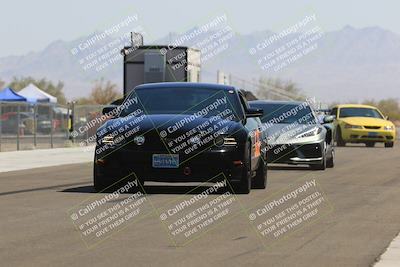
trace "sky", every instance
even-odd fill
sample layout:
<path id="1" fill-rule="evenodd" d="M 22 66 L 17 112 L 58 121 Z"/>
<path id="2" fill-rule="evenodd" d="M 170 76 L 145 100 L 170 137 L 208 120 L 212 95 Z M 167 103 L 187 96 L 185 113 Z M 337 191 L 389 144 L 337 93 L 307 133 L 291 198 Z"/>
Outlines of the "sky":
<path id="1" fill-rule="evenodd" d="M 245 34 L 257 31 L 267 30 L 278 31 L 302 18 L 306 15 L 316 14 L 319 23 L 325 31 L 338 30 L 348 25 L 358 28 L 373 26 L 378 26 L 396 33 L 400 34 L 400 25 L 398 21 L 400 6 L 400 1 L 396 0 L 375 1 L 369 0 L 361 0 L 347 1 L 343 0 L 329 1 L 307 1 L 303 0 L 259 1 L 210 0 L 194 1 L 171 0 L 167 1 L 135 1 L 115 0 L 111 1 L 97 0 L 71 0 L 67 1 L 47 0 L 26 1 L 15 0 L 2 3 L 0 34 L 2 41 L 0 45 L 0 57 L 12 55 L 22 55 L 32 51 L 39 51 L 55 40 L 60 40 L 70 41 L 97 31 L 102 31 L 124 20 L 129 16 L 138 15 L 138 24 L 147 32 L 147 42 L 164 36 L 170 32 L 182 32 L 207 21 L 211 18 L 226 13 L 229 22 L 237 32 Z"/>

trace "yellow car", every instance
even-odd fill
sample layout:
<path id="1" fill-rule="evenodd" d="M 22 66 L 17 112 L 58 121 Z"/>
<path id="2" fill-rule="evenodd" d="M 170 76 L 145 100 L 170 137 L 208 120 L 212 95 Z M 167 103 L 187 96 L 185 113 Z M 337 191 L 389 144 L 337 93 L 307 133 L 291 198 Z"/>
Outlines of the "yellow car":
<path id="1" fill-rule="evenodd" d="M 386 117 L 375 107 L 366 105 L 354 104 L 345 104 L 341 105 L 338 105 L 332 108 L 332 113 L 336 118 L 335 123 L 336 135 L 335 133 L 337 146 L 345 146 L 346 143 L 365 143 L 367 147 L 373 147 L 378 142 L 384 143 L 386 147 L 393 147 L 396 134 L 396 129 L 393 123 Z"/>

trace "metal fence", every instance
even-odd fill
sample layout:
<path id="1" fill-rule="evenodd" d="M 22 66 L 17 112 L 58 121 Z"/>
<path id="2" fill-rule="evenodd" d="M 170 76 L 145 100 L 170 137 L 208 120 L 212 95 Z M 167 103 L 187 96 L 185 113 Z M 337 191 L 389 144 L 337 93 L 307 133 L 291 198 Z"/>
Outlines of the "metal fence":
<path id="1" fill-rule="evenodd" d="M 79 143 L 79 145 L 89 145 L 94 142 L 95 132 L 102 123 L 91 123 L 95 118 L 101 116 L 102 105 L 69 105 L 65 106 L 56 104 L 43 103 L 9 102 L 0 102 L 0 151 L 7 151 L 24 150 L 63 147 L 70 146 L 74 143 Z M 78 132 L 77 136 L 72 136 L 72 131 Z"/>
<path id="2" fill-rule="evenodd" d="M 104 117 L 102 119 L 102 113 L 103 105 L 72 105 L 71 108 L 72 120 L 71 137 L 71 141 L 82 146 L 89 145 L 95 143 L 96 132 L 98 127 L 102 125 L 105 122 Z"/>
<path id="3" fill-rule="evenodd" d="M 54 104 L 42 103 L 32 104 L 24 102 L 0 102 L 0 151 L 8 151 L 37 149 L 64 147 L 76 145 L 85 146 L 95 143 L 95 135 L 98 127 L 104 123 L 101 112 L 104 106 L 102 105 L 72 105 L 65 106 Z M 398 128 L 398 134 L 397 138 L 400 139 L 400 128 Z"/>

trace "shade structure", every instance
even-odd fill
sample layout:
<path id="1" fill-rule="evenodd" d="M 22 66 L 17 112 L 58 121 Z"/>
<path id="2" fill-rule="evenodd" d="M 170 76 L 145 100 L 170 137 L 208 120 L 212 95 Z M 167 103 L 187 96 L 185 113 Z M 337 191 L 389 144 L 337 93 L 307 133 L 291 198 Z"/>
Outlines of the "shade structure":
<path id="1" fill-rule="evenodd" d="M 19 94 L 27 99 L 27 101 L 32 102 L 40 102 L 57 103 L 57 98 L 43 91 L 31 83 L 20 91 L 17 93 Z"/>
<path id="2" fill-rule="evenodd" d="M 23 96 L 22 96 L 14 91 L 14 90 L 8 87 L 9 88 L 4 88 L 4 89 L 0 91 L 0 101 L 20 101 L 25 102 L 28 100 Z"/>

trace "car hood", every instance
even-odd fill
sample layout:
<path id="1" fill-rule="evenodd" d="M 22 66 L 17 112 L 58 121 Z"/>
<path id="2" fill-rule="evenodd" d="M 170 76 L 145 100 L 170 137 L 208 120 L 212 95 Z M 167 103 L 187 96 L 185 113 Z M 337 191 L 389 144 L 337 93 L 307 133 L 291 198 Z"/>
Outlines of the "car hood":
<path id="1" fill-rule="evenodd" d="M 112 119 L 108 121 L 98 129 L 100 131 L 106 127 L 108 133 L 120 129 L 125 129 L 119 133 L 122 133 L 134 128 L 137 128 L 139 133 L 144 133 L 156 129 L 159 133 L 163 132 L 167 134 L 162 137 L 177 136 L 190 131 L 193 129 L 197 129 L 201 131 L 211 128 L 215 131 L 223 129 L 227 134 L 232 132 L 236 128 L 238 127 L 238 122 L 217 117 L 211 117 L 207 118 L 203 117 L 195 117 L 190 115 L 174 114 L 154 114 L 150 115 L 144 115 L 136 117 L 131 116 Z M 204 126 L 201 129 L 197 126 Z"/>
<path id="2" fill-rule="evenodd" d="M 348 117 L 346 118 L 339 118 L 339 120 L 344 122 L 348 124 L 354 125 L 369 126 L 391 126 L 394 124 L 393 123 L 387 120 L 378 118 L 362 117 Z"/>

